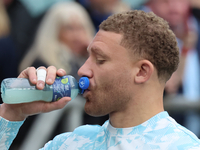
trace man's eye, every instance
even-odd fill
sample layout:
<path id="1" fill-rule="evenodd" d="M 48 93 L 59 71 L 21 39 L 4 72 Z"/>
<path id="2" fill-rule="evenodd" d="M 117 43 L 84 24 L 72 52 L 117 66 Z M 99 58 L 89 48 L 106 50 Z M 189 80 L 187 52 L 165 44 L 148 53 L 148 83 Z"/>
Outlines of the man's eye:
<path id="1" fill-rule="evenodd" d="M 102 64 L 106 61 L 102 59 L 101 59 L 97 59 L 96 62 L 98 64 Z"/>

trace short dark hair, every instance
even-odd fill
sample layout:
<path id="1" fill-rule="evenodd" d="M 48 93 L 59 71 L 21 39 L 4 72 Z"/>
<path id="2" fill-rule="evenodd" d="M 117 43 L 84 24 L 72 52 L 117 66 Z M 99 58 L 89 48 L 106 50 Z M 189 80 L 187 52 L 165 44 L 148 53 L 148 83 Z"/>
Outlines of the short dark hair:
<path id="1" fill-rule="evenodd" d="M 124 12 L 110 16 L 107 20 L 103 21 L 99 26 L 100 30 L 115 32 L 123 35 L 123 38 L 121 42 L 121 45 L 130 50 L 137 56 L 141 59 L 146 59 L 150 61 L 154 65 L 157 70 L 159 80 L 160 79 L 164 79 L 165 82 L 170 78 L 173 72 L 177 69 L 179 62 L 179 50 L 177 44 L 176 36 L 169 27 L 168 22 L 161 18 L 157 16 L 152 12 L 148 13 L 140 10 L 131 10 L 133 11 Z"/>

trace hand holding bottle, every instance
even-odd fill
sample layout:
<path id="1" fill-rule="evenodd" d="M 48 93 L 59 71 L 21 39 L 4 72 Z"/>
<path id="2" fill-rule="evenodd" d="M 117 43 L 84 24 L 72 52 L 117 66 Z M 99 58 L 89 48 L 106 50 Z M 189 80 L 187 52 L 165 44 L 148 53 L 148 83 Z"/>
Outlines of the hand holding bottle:
<path id="1" fill-rule="evenodd" d="M 3 103 L 0 107 L 0 116 L 1 116 L 6 119 L 12 121 L 20 121 L 24 120 L 28 116 L 40 113 L 48 112 L 59 109 L 63 108 L 71 99 L 70 97 L 64 97 L 59 100 L 60 101 L 51 102 L 37 101 L 28 103 L 14 104 L 7 104 Z M 30 67 L 21 72 L 18 78 L 28 78 L 31 83 L 36 85 L 37 89 L 41 90 L 44 88 L 45 84 L 45 82 L 41 81 L 42 80 L 37 81 L 36 69 L 34 67 Z M 47 70 L 46 81 L 46 83 L 50 85 L 51 85 L 54 83 L 56 76 L 62 76 L 66 75 L 66 72 L 62 69 L 57 70 L 54 66 L 51 66 L 47 68 L 47 69 L 44 67 L 39 67 Z"/>

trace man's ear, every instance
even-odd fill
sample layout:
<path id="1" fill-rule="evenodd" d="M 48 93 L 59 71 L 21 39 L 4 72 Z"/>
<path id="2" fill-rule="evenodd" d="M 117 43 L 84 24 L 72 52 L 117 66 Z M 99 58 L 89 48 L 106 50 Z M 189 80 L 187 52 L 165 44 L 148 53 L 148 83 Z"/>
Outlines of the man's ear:
<path id="1" fill-rule="evenodd" d="M 138 62 L 137 63 L 138 71 L 135 77 L 135 83 L 140 84 L 145 82 L 148 81 L 152 74 L 153 74 L 154 68 L 153 64 L 149 61 L 147 60 L 142 60 Z"/>

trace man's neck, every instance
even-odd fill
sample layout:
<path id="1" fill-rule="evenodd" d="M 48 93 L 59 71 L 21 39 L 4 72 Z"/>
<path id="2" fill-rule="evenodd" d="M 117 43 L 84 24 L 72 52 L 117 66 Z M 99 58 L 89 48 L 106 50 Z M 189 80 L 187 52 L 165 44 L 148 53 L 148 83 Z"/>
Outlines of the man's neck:
<path id="1" fill-rule="evenodd" d="M 124 111 L 117 112 L 113 112 L 109 114 L 109 120 L 111 125 L 116 128 L 124 128 L 133 127 L 139 125 L 148 120 L 157 114 L 164 111 L 163 103 L 163 99 L 162 96 L 161 96 L 154 99 L 153 98 L 149 98 L 143 99 L 145 101 L 143 101 L 139 99 L 138 98 L 136 102 L 129 103 L 126 109 L 124 109 Z"/>

